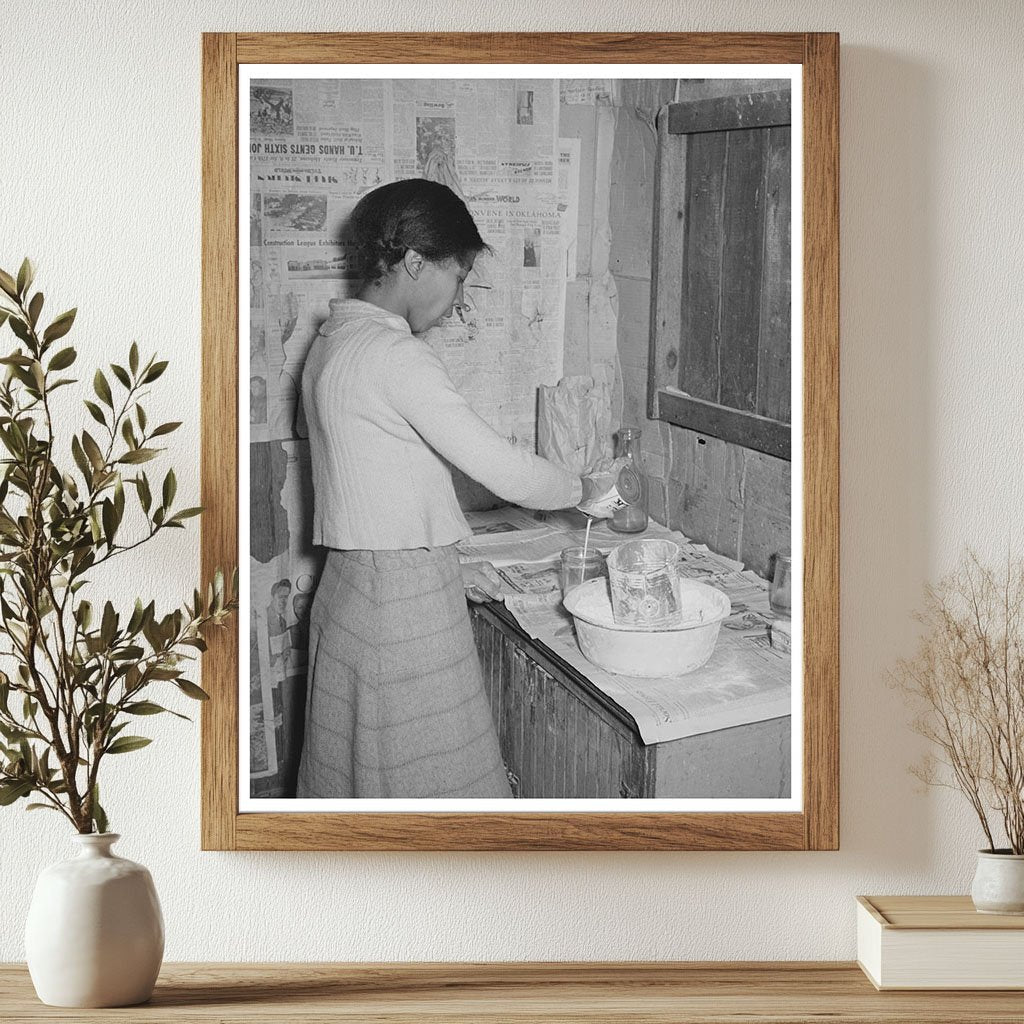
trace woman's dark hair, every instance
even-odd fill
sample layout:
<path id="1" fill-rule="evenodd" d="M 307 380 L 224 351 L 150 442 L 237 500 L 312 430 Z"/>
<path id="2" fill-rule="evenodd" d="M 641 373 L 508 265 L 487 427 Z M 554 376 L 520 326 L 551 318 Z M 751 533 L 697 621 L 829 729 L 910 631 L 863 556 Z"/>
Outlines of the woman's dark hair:
<path id="1" fill-rule="evenodd" d="M 361 198 L 353 210 L 343 235 L 343 241 L 355 248 L 362 262 L 362 276 L 367 280 L 376 280 L 402 259 L 408 249 L 412 249 L 434 263 L 454 257 L 466 268 L 480 251 L 489 248 L 481 237 L 470 213 L 462 199 L 446 185 L 426 179 L 405 179 L 376 188 Z"/>

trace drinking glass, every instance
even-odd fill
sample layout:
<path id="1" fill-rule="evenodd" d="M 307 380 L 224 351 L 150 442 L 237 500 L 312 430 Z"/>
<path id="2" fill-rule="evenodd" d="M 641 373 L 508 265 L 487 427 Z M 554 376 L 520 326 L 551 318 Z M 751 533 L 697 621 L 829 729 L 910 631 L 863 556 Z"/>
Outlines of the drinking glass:
<path id="1" fill-rule="evenodd" d="M 777 614 L 787 618 L 791 616 L 792 600 L 792 558 L 781 554 L 776 556 L 773 578 L 769 586 L 769 603 L 772 610 Z"/>
<path id="2" fill-rule="evenodd" d="M 560 579 L 563 597 L 572 589 L 590 579 L 602 577 L 607 574 L 604 557 L 599 551 L 593 548 L 586 550 L 582 547 L 570 547 L 563 550 L 561 554 Z"/>

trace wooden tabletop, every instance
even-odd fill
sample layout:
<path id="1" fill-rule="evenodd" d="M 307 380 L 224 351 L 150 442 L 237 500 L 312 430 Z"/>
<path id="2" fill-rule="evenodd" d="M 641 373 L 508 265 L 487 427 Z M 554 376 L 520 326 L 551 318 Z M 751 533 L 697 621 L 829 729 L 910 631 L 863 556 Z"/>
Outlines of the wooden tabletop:
<path id="1" fill-rule="evenodd" d="M 723 1022 L 813 1024 L 972 1024 L 1020 1024 L 1024 1019 L 1024 992 L 877 992 L 854 963 L 695 963 L 340 964 L 176 964 L 165 965 L 150 1004 L 117 1010 L 63 1010 L 39 1004 L 24 965 L 0 965 L 0 1019 L 7 1024 L 46 1021 L 117 1021 L 129 1024 L 156 1022 L 273 1022 L 277 1024 L 321 1024 L 325 1022 L 484 1024 L 491 1022 L 619 1022 L 633 1024 L 719 1024 Z"/>

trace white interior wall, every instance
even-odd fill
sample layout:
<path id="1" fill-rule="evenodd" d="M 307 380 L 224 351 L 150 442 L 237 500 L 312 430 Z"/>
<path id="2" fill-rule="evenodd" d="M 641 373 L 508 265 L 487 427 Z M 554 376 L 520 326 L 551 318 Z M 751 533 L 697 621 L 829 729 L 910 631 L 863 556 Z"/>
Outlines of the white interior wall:
<path id="1" fill-rule="evenodd" d="M 30 253 L 54 308 L 81 307 L 73 339 L 85 367 L 121 356 L 133 338 L 173 360 L 147 407 L 151 417 L 187 421 L 169 445 L 184 500 L 198 496 L 200 153 L 199 33 L 204 30 L 775 30 L 838 30 L 842 35 L 842 565 L 842 849 L 836 853 L 308 854 L 201 853 L 198 848 L 198 732 L 182 722 L 155 720 L 156 744 L 112 764 L 104 800 L 123 839 L 120 852 L 150 866 L 165 908 L 168 959 L 384 960 L 850 958 L 854 951 L 854 894 L 869 892 L 965 892 L 980 838 L 965 806 L 944 791 L 919 792 L 904 766 L 920 748 L 885 674 L 912 643 L 911 613 L 924 582 L 952 564 L 967 543 L 992 560 L 1021 549 L 1022 293 L 1019 283 L 1023 229 L 1019 59 L 1024 37 L 1017 0 L 964 3 L 957 0 L 796 0 L 771 6 L 747 0 L 651 0 L 627 5 L 596 0 L 553 7 L 542 0 L 439 1 L 431 15 L 421 3 L 384 0 L 370 8 L 317 2 L 184 2 L 171 6 L 127 0 L 8 0 L 1 37 L 0 266 L 9 269 Z M 57 816 L 28 813 L 0 808 L 0 960 L 22 958 L 20 932 L 36 871 L 72 847 Z M 139 585 L 169 604 L 190 594 L 198 568 L 196 527 L 145 550 L 130 573 L 109 581 L 110 595 L 128 601 Z"/>

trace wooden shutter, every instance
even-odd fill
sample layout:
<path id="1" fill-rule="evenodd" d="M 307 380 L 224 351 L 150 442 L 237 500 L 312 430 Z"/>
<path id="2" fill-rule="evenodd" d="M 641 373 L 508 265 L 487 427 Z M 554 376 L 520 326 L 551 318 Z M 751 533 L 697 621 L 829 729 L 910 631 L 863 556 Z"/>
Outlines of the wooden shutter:
<path id="1" fill-rule="evenodd" d="M 791 140 L 789 91 L 779 91 L 669 104 L 658 113 L 659 147 L 655 202 L 649 401 L 650 416 L 785 459 L 790 459 L 791 383 L 790 298 Z"/>

